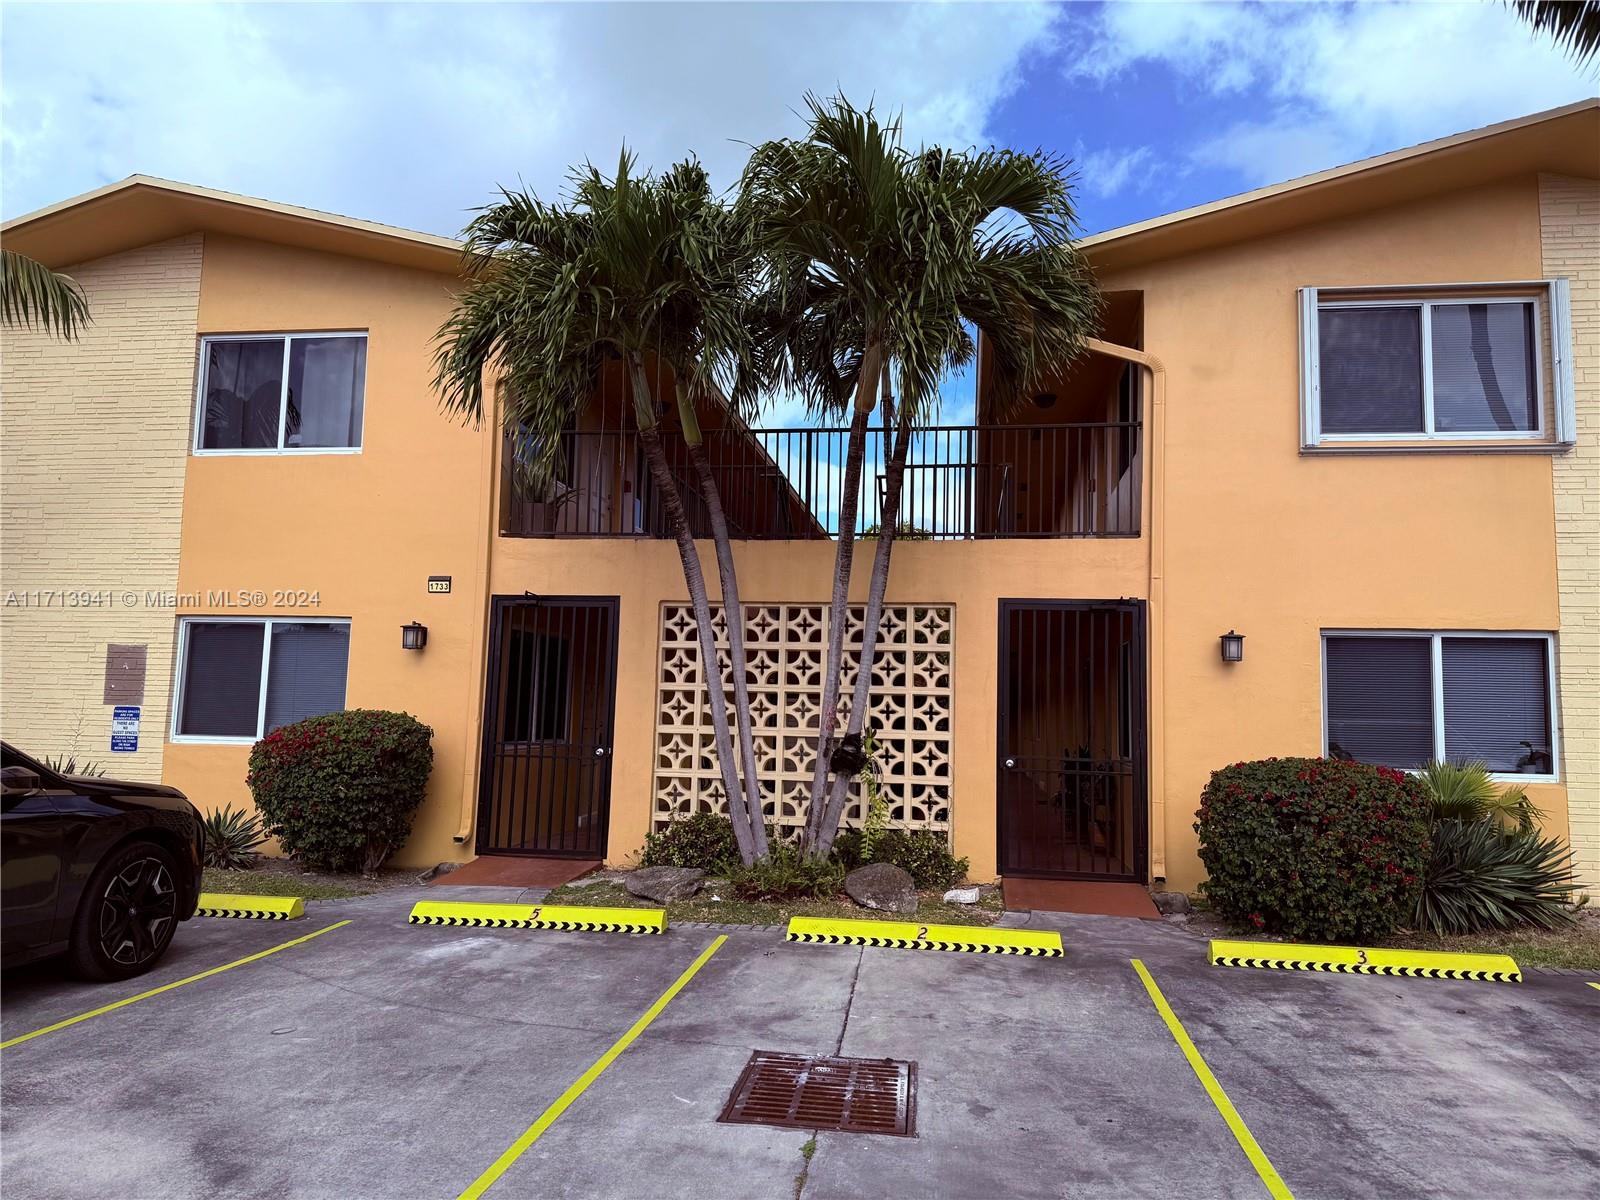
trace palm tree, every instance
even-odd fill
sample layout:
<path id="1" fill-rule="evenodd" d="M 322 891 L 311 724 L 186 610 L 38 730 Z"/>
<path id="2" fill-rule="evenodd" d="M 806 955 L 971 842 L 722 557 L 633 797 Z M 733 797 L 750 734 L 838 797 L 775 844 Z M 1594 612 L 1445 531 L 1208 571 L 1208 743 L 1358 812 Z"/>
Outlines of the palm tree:
<path id="1" fill-rule="evenodd" d="M 626 150 L 610 179 L 591 166 L 574 173 L 570 202 L 550 204 L 525 191 L 502 191 L 500 201 L 481 211 L 465 230 L 467 283 L 437 339 L 435 384 L 449 412 L 476 423 L 485 416 L 484 378 L 497 382 L 500 419 L 527 452 L 529 472 L 548 478 L 568 423 L 589 405 L 607 364 L 619 364 L 628 382 L 640 444 L 675 538 L 695 619 L 719 767 L 740 854 L 747 864 L 767 854 L 750 724 L 735 567 L 716 483 L 705 457 L 695 405 L 741 368 L 752 379 L 743 315 L 752 274 L 748 239 L 740 235 L 734 214 L 712 197 L 704 170 L 689 160 L 659 179 L 636 175 Z M 745 768 L 742 782 L 733 750 L 705 580 L 683 500 L 662 442 L 663 391 L 671 390 L 717 543 Z"/>
<path id="2" fill-rule="evenodd" d="M 769 276 L 764 332 L 779 384 L 797 389 L 821 410 L 851 406 L 816 758 L 804 839 L 809 854 L 827 855 L 842 815 L 869 698 L 872 665 L 898 521 L 899 498 L 910 441 L 935 408 L 940 379 L 975 356 L 974 327 L 985 339 L 989 395 L 1004 409 L 1079 354 L 1099 314 L 1099 291 L 1071 239 L 1075 220 L 1066 161 L 1041 153 L 904 149 L 898 120 L 884 122 L 839 97 L 826 102 L 807 96 L 811 127 L 805 139 L 771 141 L 756 148 L 745 171 L 743 201 Z M 855 688 L 845 730 L 836 740 L 844 632 L 868 420 L 882 392 L 885 429 L 893 432 Z M 829 785 L 831 763 L 839 750 L 839 767 Z"/>
<path id="3" fill-rule="evenodd" d="M 0 250 L 0 323 L 9 328 L 38 328 L 67 340 L 75 340 L 83 326 L 91 320 L 85 296 L 80 286 L 69 276 L 51 270 L 35 260 L 8 250 Z"/>
<path id="4" fill-rule="evenodd" d="M 1583 67 L 1600 49 L 1600 0 L 1514 0 L 1512 6 L 1517 15 L 1539 33 L 1548 33 L 1559 47 L 1564 48 L 1578 66 Z"/>

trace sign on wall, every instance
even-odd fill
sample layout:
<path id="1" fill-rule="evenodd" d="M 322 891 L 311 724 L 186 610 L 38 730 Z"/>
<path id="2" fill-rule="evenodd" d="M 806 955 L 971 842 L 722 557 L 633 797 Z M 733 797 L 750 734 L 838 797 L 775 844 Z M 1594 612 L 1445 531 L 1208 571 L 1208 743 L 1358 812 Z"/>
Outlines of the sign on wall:
<path id="1" fill-rule="evenodd" d="M 141 710 L 140 706 L 126 706 L 120 705 L 114 707 L 113 711 L 110 742 L 110 750 L 114 753 L 132 753 L 138 750 Z"/>

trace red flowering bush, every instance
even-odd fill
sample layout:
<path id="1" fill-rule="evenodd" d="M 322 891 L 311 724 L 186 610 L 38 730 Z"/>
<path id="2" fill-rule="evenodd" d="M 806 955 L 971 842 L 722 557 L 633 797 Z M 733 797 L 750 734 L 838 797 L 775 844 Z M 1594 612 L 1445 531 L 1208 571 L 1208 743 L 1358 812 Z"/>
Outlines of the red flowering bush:
<path id="1" fill-rule="evenodd" d="M 349 710 L 314 717 L 276 729 L 253 746 L 247 781 L 268 832 L 276 837 L 285 852 L 310 867 L 335 871 L 370 871 L 378 866 L 408 838 L 413 814 L 423 799 L 432 764 L 431 729 L 408 714 L 376 710 Z"/>
<path id="2" fill-rule="evenodd" d="M 1200 855 L 1209 875 L 1203 892 L 1223 916 L 1258 931 L 1320 941 L 1369 940 L 1386 935 L 1413 912 L 1429 850 L 1430 802 L 1422 782 L 1395 769 L 1336 760 L 1289 758 L 1236 763 L 1214 773 L 1203 792 L 1195 828 L 1200 837 Z"/>

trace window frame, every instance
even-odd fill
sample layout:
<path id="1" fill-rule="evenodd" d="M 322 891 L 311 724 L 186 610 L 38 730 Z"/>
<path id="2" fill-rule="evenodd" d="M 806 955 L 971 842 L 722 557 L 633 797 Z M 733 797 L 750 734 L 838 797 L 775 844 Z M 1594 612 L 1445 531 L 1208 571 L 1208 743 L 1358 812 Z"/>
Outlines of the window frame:
<path id="1" fill-rule="evenodd" d="M 1463 449 L 1541 449 L 1575 444 L 1575 396 L 1571 362 L 1570 291 L 1566 278 L 1541 280 L 1415 285 L 1348 285 L 1300 288 L 1301 449 L 1357 449 L 1426 450 L 1452 446 Z M 1439 431 L 1435 427 L 1432 345 L 1432 307 L 1478 303 L 1532 304 L 1534 308 L 1534 376 L 1537 422 L 1534 430 Z M 1319 314 L 1323 309 L 1415 308 L 1419 310 L 1423 430 L 1404 432 L 1326 432 L 1322 431 Z M 1547 381 L 1553 383 L 1553 425 L 1545 410 Z M 1383 294 L 1384 298 L 1338 298 L 1349 293 Z M 1548 360 L 1543 348 L 1546 332 L 1551 346 Z"/>
<path id="2" fill-rule="evenodd" d="M 176 645 L 174 677 L 171 694 L 168 742 L 179 744 L 216 745 L 253 745 L 267 734 L 264 728 L 269 683 L 273 627 L 277 624 L 312 625 L 341 625 L 353 628 L 353 620 L 347 617 L 259 616 L 241 616 L 191 614 L 179 618 Z M 184 734 L 179 731 L 185 691 L 191 625 L 195 623 L 263 624 L 264 629 L 260 683 L 258 699 L 256 731 L 255 736 L 236 736 Z M 347 661 L 344 705 L 348 704 L 349 667 Z"/>
<path id="3" fill-rule="evenodd" d="M 1471 638 L 1505 640 L 1541 640 L 1545 647 L 1546 700 L 1550 726 L 1550 752 L 1552 768 L 1550 773 L 1491 772 L 1491 778 L 1501 783 L 1561 783 L 1561 758 L 1556 633 L 1527 630 L 1463 630 L 1325 628 L 1319 633 L 1319 657 L 1321 680 L 1321 756 L 1329 755 L 1329 731 L 1327 642 L 1331 638 L 1357 638 L 1430 639 L 1430 687 L 1434 761 L 1445 760 L 1446 736 L 1442 642 L 1448 638 Z"/>
<path id="4" fill-rule="evenodd" d="M 284 445 L 292 345 L 295 340 L 313 339 L 360 338 L 367 342 L 368 362 L 370 366 L 371 341 L 368 330 L 331 330 L 327 331 L 309 331 L 206 334 L 200 336 L 197 353 L 195 408 L 190 450 L 194 456 L 268 456 L 281 455 L 360 454 L 364 447 L 366 406 L 366 372 L 363 373 L 361 417 L 357 445 L 345 447 L 292 447 Z M 283 347 L 280 387 L 280 404 L 277 429 L 278 446 L 274 447 L 207 448 L 202 445 L 204 440 L 208 362 L 207 348 L 212 344 L 268 341 L 281 339 Z"/>

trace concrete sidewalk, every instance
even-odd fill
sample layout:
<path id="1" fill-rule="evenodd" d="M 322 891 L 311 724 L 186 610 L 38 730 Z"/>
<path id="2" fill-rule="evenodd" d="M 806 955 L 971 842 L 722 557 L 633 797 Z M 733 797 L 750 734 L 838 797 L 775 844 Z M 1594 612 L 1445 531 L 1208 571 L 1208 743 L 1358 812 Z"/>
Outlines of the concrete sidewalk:
<path id="1" fill-rule="evenodd" d="M 1203 942 L 1164 925 L 1128 919 L 1073 916 L 1010 918 L 1062 930 L 1068 956 L 1059 960 L 790 944 L 774 931 L 678 926 L 662 937 L 406 926 L 418 890 L 311 905 L 297 922 L 194 921 L 184 927 L 162 969 L 138 981 L 97 987 L 63 982 L 45 967 L 8 977 L 0 1030 L 5 1039 L 348 919 L 352 923 L 291 949 L 9 1048 L 0 1059 L 0 1124 L 6 1197 L 324 1197 L 345 1200 L 458 1196 L 608 1049 L 721 933 L 728 939 L 635 1040 L 507 1170 L 488 1197 L 842 1197 L 1267 1196 L 1266 1188 L 1156 1011 L 1128 960 L 1142 959 L 1264 1152 L 1295 1196 L 1580 1197 L 1600 1178 L 1595 1121 L 1600 1108 L 1600 992 L 1571 977 L 1532 976 L 1522 985 L 1230 970 L 1206 965 Z M 810 1131 L 717 1123 L 730 1090 L 753 1049 L 915 1060 L 919 1071 L 916 1138 L 821 1133 L 807 1159 Z M 459 899 L 514 899 L 461 888 Z"/>

